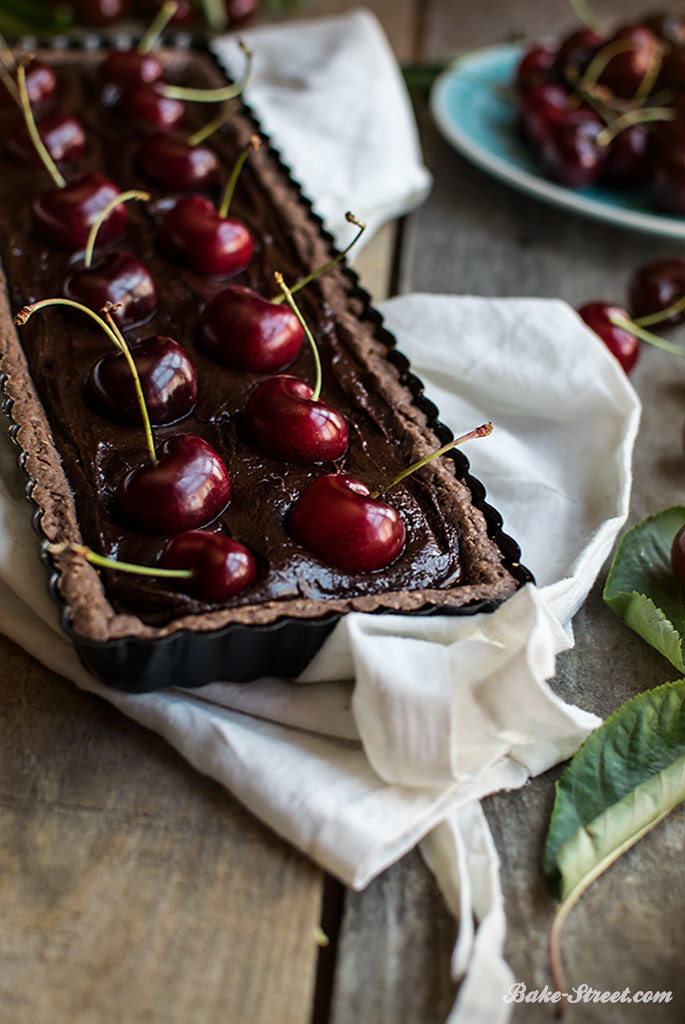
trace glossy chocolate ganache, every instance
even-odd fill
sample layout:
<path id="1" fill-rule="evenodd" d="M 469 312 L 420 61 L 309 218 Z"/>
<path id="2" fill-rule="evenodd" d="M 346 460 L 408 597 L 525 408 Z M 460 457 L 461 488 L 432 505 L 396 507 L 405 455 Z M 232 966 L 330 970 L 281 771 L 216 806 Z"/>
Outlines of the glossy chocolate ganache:
<path id="1" fill-rule="evenodd" d="M 213 628 L 229 621 L 270 622 L 281 616 L 317 617 L 329 611 L 424 608 L 428 605 L 458 606 L 483 597 L 504 597 L 516 587 L 487 531 L 482 517 L 446 459 L 428 467 L 386 495 L 407 525 L 407 545 L 395 563 L 377 572 L 354 574 L 331 568 L 294 541 L 287 530 L 289 509 L 307 484 L 322 473 L 340 471 L 360 479 L 373 490 L 441 443 L 426 423 L 399 371 L 388 359 L 388 341 L 368 313 L 351 277 L 338 267 L 299 292 L 297 300 L 319 346 L 323 365 L 322 399 L 347 417 L 350 449 L 338 462 L 299 467 L 263 454 L 246 438 L 241 416 L 252 390 L 265 376 L 219 366 L 196 347 L 198 321 L 205 304 L 228 282 L 201 277 L 166 259 L 155 246 L 158 224 L 175 197 L 152 186 L 137 169 L 135 155 L 145 132 L 100 99 L 99 54 L 58 54 L 59 108 L 80 118 L 88 136 L 88 153 L 78 164 L 63 168 L 68 181 L 89 170 L 101 170 L 122 189 L 145 188 L 153 194 L 151 203 L 129 203 L 126 237 L 114 247 L 131 252 L 147 266 L 156 284 L 159 310 L 150 321 L 126 333 L 130 346 L 153 334 L 172 336 L 185 348 L 198 374 L 199 398 L 194 412 L 177 423 L 153 428 L 157 445 L 178 432 L 203 436 L 226 461 L 233 489 L 229 507 L 208 529 L 225 532 L 249 547 L 258 562 L 257 582 L 221 606 L 203 604 L 167 582 L 106 571 L 101 576 L 68 554 L 58 559 L 67 598 L 77 604 L 76 625 L 98 637 L 134 632 L 155 635 L 180 627 Z M 100 414 L 87 393 L 86 382 L 93 363 L 113 349 L 105 335 L 85 316 L 54 308 L 36 314 L 21 331 L 21 342 L 73 496 L 83 541 L 101 554 L 131 562 L 155 565 L 168 538 L 130 528 L 117 504 L 116 490 L 126 471 L 147 461 L 143 428 L 120 425 Z M 247 223 L 256 244 L 248 269 L 231 280 L 269 297 L 278 292 L 272 276 L 279 269 L 291 285 L 329 258 L 329 247 L 296 188 L 266 146 L 250 155 L 239 182 L 230 214 Z M 69 255 L 37 238 L 32 229 L 31 202 L 52 185 L 45 170 L 24 166 L 4 152 L 0 180 L 0 245 L 12 312 L 33 301 L 62 294 L 65 278 L 83 254 Z M 207 143 L 222 159 L 222 181 L 206 194 L 216 201 L 237 155 L 255 128 L 248 114 L 238 112 Z M 164 52 L 167 80 L 202 86 L 222 84 L 219 74 L 204 54 Z M 214 116 L 216 107 L 189 103 L 181 131 L 189 133 Z M 307 343 L 287 371 L 314 386 L 314 364 Z M 5 140 L 20 123 L 18 110 L 6 105 L 0 114 Z M 3 365 L 21 373 L 17 360 L 5 351 Z M 476 424 L 453 424 L 459 432 Z"/>

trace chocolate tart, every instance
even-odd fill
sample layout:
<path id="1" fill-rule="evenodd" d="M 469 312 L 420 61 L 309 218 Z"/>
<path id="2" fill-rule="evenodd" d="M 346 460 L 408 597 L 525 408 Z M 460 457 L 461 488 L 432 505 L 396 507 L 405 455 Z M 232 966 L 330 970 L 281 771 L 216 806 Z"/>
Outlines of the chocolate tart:
<path id="1" fill-rule="evenodd" d="M 130 206 L 127 238 L 117 247 L 131 250 L 148 266 L 159 288 L 159 310 L 151 321 L 127 334 L 131 343 L 155 333 L 173 335 L 185 348 L 198 370 L 200 397 L 195 411 L 178 424 L 155 428 L 158 442 L 179 431 L 201 435 L 218 449 L 228 464 L 234 494 L 228 510 L 209 528 L 225 530 L 254 550 L 260 570 L 255 584 L 222 606 L 202 603 L 161 582 L 95 570 L 73 553 L 50 556 L 52 590 L 63 605 L 63 622 L 87 667 L 118 688 L 141 691 L 168 685 L 198 686 L 218 677 L 241 682 L 267 674 L 294 675 L 303 668 L 341 615 L 351 611 L 426 614 L 461 614 L 492 609 L 532 577 L 520 564 L 518 547 L 501 530 L 501 518 L 485 501 L 485 488 L 468 473 L 468 462 L 460 451 L 427 466 L 391 492 L 390 501 L 403 513 L 409 539 L 402 555 L 383 571 L 354 575 L 329 568 L 294 542 L 287 530 L 287 511 L 307 483 L 335 465 L 294 466 L 260 454 L 243 435 L 240 413 L 260 376 L 218 366 L 198 350 L 195 341 L 200 310 L 227 282 L 203 278 L 169 263 L 155 247 L 155 231 L 170 197 L 153 189 L 152 204 Z M 109 351 L 107 339 L 92 324 L 54 309 L 35 316 L 18 337 L 10 316 L 28 301 L 60 294 L 70 257 L 35 238 L 30 227 L 30 202 L 47 184 L 45 172 L 5 163 L 0 181 L 0 247 L 6 279 L 0 282 L 0 369 L 5 399 L 40 534 L 51 541 L 79 540 L 112 557 L 154 565 L 166 539 L 129 529 L 116 508 L 115 488 L 125 471 L 145 458 L 142 431 L 110 422 L 91 406 L 83 386 L 93 362 Z M 376 488 L 451 437 L 350 268 L 342 264 L 308 286 L 297 298 L 318 342 L 325 368 L 322 397 L 348 418 L 352 443 L 337 467 Z M 291 283 L 330 258 L 333 242 L 265 136 L 262 149 L 249 158 L 231 212 L 245 221 L 256 237 L 255 253 L 246 271 L 230 280 L 273 295 L 273 271 L 280 270 Z M 123 189 L 148 187 L 134 160 L 141 132 L 115 111 L 84 101 L 99 88 L 97 68 L 103 56 L 91 44 L 39 52 L 40 58 L 58 66 L 62 107 L 83 119 L 90 146 L 77 171 L 102 170 Z M 187 45 L 160 50 L 168 79 L 197 86 L 220 86 L 226 80 L 208 49 L 184 36 Z M 242 107 L 210 142 L 226 167 L 259 127 L 249 109 Z M 313 380 L 312 355 L 304 349 L 287 372 Z M 188 133 L 209 118 L 201 108 L 189 110 Z"/>

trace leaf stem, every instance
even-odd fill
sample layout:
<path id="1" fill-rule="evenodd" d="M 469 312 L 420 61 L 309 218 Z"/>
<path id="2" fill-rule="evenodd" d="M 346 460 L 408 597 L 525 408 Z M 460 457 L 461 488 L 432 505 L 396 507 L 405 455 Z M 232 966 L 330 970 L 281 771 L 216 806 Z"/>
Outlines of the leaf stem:
<path id="1" fill-rule="evenodd" d="M 92 263 L 93 253 L 98 232 L 103 222 L 118 205 L 129 200 L 136 199 L 146 201 L 150 199 L 150 194 L 146 192 L 138 190 L 128 190 L 117 195 L 104 207 L 91 227 L 88 238 L 85 251 L 84 262 L 86 268 L 90 268 Z"/>
<path id="2" fill-rule="evenodd" d="M 371 497 L 375 499 L 392 488 L 404 479 L 419 469 L 466 441 L 477 438 L 488 436 L 493 430 L 492 422 L 488 422 L 452 440 L 437 450 L 424 457 L 401 472 L 386 485 L 372 493 Z"/>
<path id="3" fill-rule="evenodd" d="M 179 579 L 191 579 L 196 573 L 192 570 L 157 568 L 153 566 L 145 566 L 113 559 L 99 554 L 85 545 L 70 542 L 56 544 L 48 543 L 44 544 L 44 550 L 51 554 L 58 554 L 68 551 L 81 555 L 90 563 L 98 567 L 112 569 L 127 573 L 144 576 Z"/>
<path id="4" fill-rule="evenodd" d="M 174 0 L 165 0 L 145 32 L 138 45 L 137 52 L 142 55 L 146 54 L 155 46 L 164 30 L 173 17 L 177 10 L 179 4 Z"/>
<path id="5" fill-rule="evenodd" d="M 252 62 L 252 53 L 245 43 L 240 39 L 239 45 L 246 58 L 246 65 L 242 76 L 238 83 L 212 89 L 204 89 L 171 85 L 161 85 L 158 90 L 164 97 L 185 101 L 214 103 L 225 101 L 242 95 L 248 83 L 251 72 Z"/>
<path id="6" fill-rule="evenodd" d="M 226 218 L 232 202 L 237 182 L 247 157 L 252 150 L 259 150 L 261 143 L 258 135 L 252 135 L 248 144 L 239 155 L 235 163 L 225 190 L 222 199 L 219 209 L 219 217 Z"/>
<path id="7" fill-rule="evenodd" d="M 291 294 L 295 294 L 313 280 L 325 273 L 343 260 L 359 239 L 366 228 L 366 224 L 357 220 L 352 213 L 347 212 L 344 217 L 348 222 L 354 224 L 359 230 L 347 247 L 340 252 L 332 259 L 309 274 L 296 283 L 290 290 Z M 284 293 L 269 300 L 276 304 L 283 302 L 285 298 Z"/>
<path id="8" fill-rule="evenodd" d="M 274 277 L 281 290 L 284 298 L 297 318 L 304 332 L 313 354 L 315 367 L 315 384 L 311 398 L 312 401 L 317 401 L 320 396 L 322 384 L 322 370 L 319 352 L 310 329 L 307 324 L 292 296 L 292 292 L 285 283 L 283 276 L 280 272 L 275 272 Z"/>
<path id="9" fill-rule="evenodd" d="M 28 131 L 35 148 L 41 160 L 58 188 L 63 188 L 66 184 L 66 180 L 61 174 L 41 139 L 32 111 L 26 83 L 26 65 L 34 59 L 33 55 L 29 55 L 20 62 L 17 68 L 17 79 L 22 110 Z"/>
<path id="10" fill-rule="evenodd" d="M 121 351 L 128 365 L 134 380 L 134 386 L 142 418 L 146 441 L 151 462 L 154 466 L 159 465 L 155 447 L 153 433 L 138 371 L 128 345 L 112 314 L 119 307 L 111 303 L 107 303 L 102 312 L 107 323 L 113 332 L 118 337 Z"/>

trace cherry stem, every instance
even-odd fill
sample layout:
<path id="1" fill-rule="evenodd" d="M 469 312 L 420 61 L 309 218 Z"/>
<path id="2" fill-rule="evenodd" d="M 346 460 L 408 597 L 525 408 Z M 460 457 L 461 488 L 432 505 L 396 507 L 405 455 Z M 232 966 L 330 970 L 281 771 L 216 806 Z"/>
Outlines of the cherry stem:
<path id="1" fill-rule="evenodd" d="M 247 157 L 252 150 L 259 150 L 261 143 L 259 137 L 255 135 L 252 135 L 248 144 L 241 152 L 236 161 L 225 189 L 219 209 L 219 217 L 226 218 L 232 202 L 237 182 Z"/>
<path id="2" fill-rule="evenodd" d="M 586 0 L 569 0 L 570 6 L 577 17 L 586 27 L 600 35 L 604 35 L 604 27 L 598 17 L 594 14 Z"/>
<path id="3" fill-rule="evenodd" d="M 219 129 L 236 109 L 236 104 L 233 103 L 227 106 L 214 118 L 187 138 L 187 142 L 189 146 L 194 147 L 203 142 Z"/>
<path id="4" fill-rule="evenodd" d="M 24 326 L 33 314 L 45 308 L 57 305 L 61 305 L 76 309 L 86 314 L 95 321 L 98 325 L 108 336 L 117 349 L 121 351 L 122 347 L 116 335 L 97 313 L 80 303 L 69 299 L 58 298 L 45 299 L 24 307 L 14 316 L 14 322 L 19 326 Z"/>
<path id="5" fill-rule="evenodd" d="M 633 322 L 642 327 L 646 328 L 667 320 L 672 316 L 685 310 L 685 295 L 658 312 L 640 317 L 634 318 Z"/>
<path id="6" fill-rule="evenodd" d="M 621 53 L 636 49 L 633 39 L 619 38 L 603 46 L 594 56 L 580 80 L 577 87 L 581 91 L 586 91 L 596 85 L 600 76 L 613 58 Z"/>
<path id="7" fill-rule="evenodd" d="M 41 160 L 58 188 L 65 188 L 66 182 L 46 148 L 39 134 L 32 111 L 26 84 L 26 66 L 33 58 L 32 54 L 23 59 L 19 64 L 17 70 L 17 79 L 22 110 L 28 131 L 35 148 Z"/>
<path id="8" fill-rule="evenodd" d="M 633 102 L 638 103 L 642 103 L 651 93 L 661 71 L 663 59 L 663 52 L 658 52 L 644 75 L 640 84 L 633 97 Z"/>
<path id="9" fill-rule="evenodd" d="M 311 397 L 311 401 L 317 401 L 321 393 L 322 381 L 322 371 L 320 358 L 317 345 L 309 328 L 292 296 L 292 292 L 285 283 L 283 276 L 278 270 L 274 275 L 276 281 L 280 288 L 284 298 L 297 318 L 302 327 L 313 354 L 315 366 L 315 386 Z"/>
<path id="10" fill-rule="evenodd" d="M 225 101 L 242 95 L 248 83 L 251 72 L 252 62 L 252 52 L 241 39 L 238 44 L 246 58 L 246 64 L 242 77 L 236 84 L 212 89 L 202 89 L 171 85 L 163 85 L 159 87 L 160 94 L 168 98 L 184 101 L 213 103 Z"/>
<path id="11" fill-rule="evenodd" d="M 21 109 L 21 101 L 17 85 L 12 75 L 16 68 L 16 63 L 12 51 L 7 42 L 2 34 L 0 34 L 0 79 L 15 102 Z"/>
<path id="12" fill-rule="evenodd" d="M 157 13 L 142 37 L 137 47 L 137 52 L 142 55 L 146 54 L 154 47 L 162 33 L 176 12 L 178 7 L 176 0 L 166 0 Z"/>
<path id="13" fill-rule="evenodd" d="M 623 131 L 637 124 L 660 121 L 671 121 L 676 119 L 676 111 L 666 107 L 647 107 L 631 110 L 615 119 L 612 123 L 604 128 L 597 136 L 597 141 L 600 146 L 607 146 Z"/>
<path id="14" fill-rule="evenodd" d="M 196 573 L 192 570 L 156 568 L 152 566 L 144 566 L 123 561 L 119 561 L 99 554 L 85 545 L 70 542 L 68 543 L 44 543 L 44 550 L 51 554 L 60 554 L 67 551 L 84 556 L 88 562 L 98 567 L 113 569 L 123 572 L 144 576 L 180 579 L 191 579 Z"/>
<path id="15" fill-rule="evenodd" d="M 120 306 L 108 302 L 101 311 L 107 324 L 118 339 L 121 352 L 127 363 L 133 377 L 136 395 L 142 417 L 147 447 L 153 466 L 157 466 L 158 462 L 151 425 L 138 370 L 127 343 L 112 315 Z"/>
<path id="16" fill-rule="evenodd" d="M 93 253 L 98 232 L 103 222 L 118 205 L 129 200 L 136 199 L 146 201 L 150 199 L 150 194 L 146 192 L 138 190 L 128 190 L 117 195 L 104 207 L 91 227 L 86 246 L 84 260 L 85 267 L 88 269 L 92 266 Z"/>
<path id="17" fill-rule="evenodd" d="M 371 493 L 371 497 L 375 499 L 392 488 L 413 473 L 466 441 L 473 439 L 487 436 L 492 433 L 493 427 L 492 422 L 488 422 L 452 440 L 437 450 L 424 457 L 400 473 L 386 485 Z"/>
<path id="18" fill-rule="evenodd" d="M 644 329 L 639 323 L 632 321 L 617 314 L 613 314 L 609 316 L 609 320 L 613 325 L 625 330 L 651 345 L 669 353 L 681 356 L 685 356 L 685 348 L 669 342 L 650 332 Z"/>
<path id="19" fill-rule="evenodd" d="M 348 212 L 344 216 L 348 222 L 353 224 L 358 228 L 358 232 L 348 245 L 332 259 L 299 281 L 290 289 L 290 293 L 294 294 L 312 281 L 332 268 L 343 260 L 347 254 L 357 242 L 366 228 L 366 224 L 357 220 L 352 213 Z M 275 297 L 270 301 L 276 304 L 283 302 L 285 298 L 284 293 Z"/>

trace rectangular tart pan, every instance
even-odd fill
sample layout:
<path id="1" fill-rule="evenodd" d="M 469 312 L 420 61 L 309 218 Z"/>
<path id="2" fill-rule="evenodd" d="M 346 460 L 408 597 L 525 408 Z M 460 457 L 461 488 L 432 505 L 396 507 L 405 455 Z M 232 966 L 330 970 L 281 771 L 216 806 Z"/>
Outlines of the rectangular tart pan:
<path id="1" fill-rule="evenodd" d="M 42 555 L 50 571 L 49 587 L 61 610 L 62 624 L 86 668 L 112 687 L 129 692 L 146 692 L 167 686 L 198 687 L 216 680 L 247 682 L 266 675 L 298 676 L 317 651 L 342 615 L 338 611 L 305 619 L 284 615 L 266 624 L 231 623 L 220 628 L 206 630 L 179 628 L 159 636 L 124 635 L 108 639 L 94 639 L 73 628 L 71 609 L 61 586 L 62 573 L 49 554 Z M 369 295 L 361 288 L 356 273 L 343 262 L 338 270 L 350 281 L 350 294 L 363 310 L 361 319 L 372 328 L 374 338 L 384 347 L 388 362 L 398 369 L 400 381 L 411 391 L 413 405 L 424 415 L 428 427 L 443 445 L 453 434 L 439 419 L 437 409 L 424 395 L 422 382 L 411 373 L 407 359 L 396 349 L 394 337 L 385 329 L 380 313 L 372 307 Z M 502 564 L 513 579 L 514 589 L 534 580 L 531 574 L 520 562 L 520 549 L 514 540 L 502 531 L 502 516 L 486 501 L 485 487 L 469 473 L 469 462 L 459 449 L 447 456 L 453 463 L 456 478 L 468 488 L 473 506 L 483 515 L 489 537 L 502 555 Z M 17 408 L 17 396 L 8 394 L 8 376 L 0 371 L 0 390 L 3 410 L 10 421 L 10 436 L 19 449 L 17 463 L 27 477 L 26 494 L 34 509 L 32 522 L 41 539 L 47 540 L 45 509 L 40 496 L 45 489 L 36 470 L 40 462 L 29 454 L 26 407 Z M 321 240 L 335 254 L 333 241 L 300 188 L 248 108 L 243 107 L 284 178 L 297 192 L 300 204 Z M 436 605 L 411 610 L 410 614 L 468 615 L 492 611 L 505 599 L 501 595 L 473 600 L 457 607 Z M 91 51 L 111 46 L 112 38 L 90 34 L 77 37 L 52 39 L 49 44 L 54 50 Z M 203 39 L 179 32 L 173 39 L 174 48 L 203 54 L 225 78 L 227 73 Z M 39 40 L 24 40 L 25 48 L 42 48 Z M 136 43 L 117 34 L 114 38 L 117 45 Z M 45 418 L 40 405 L 31 412 Z M 60 461 L 52 451 L 53 466 Z"/>

